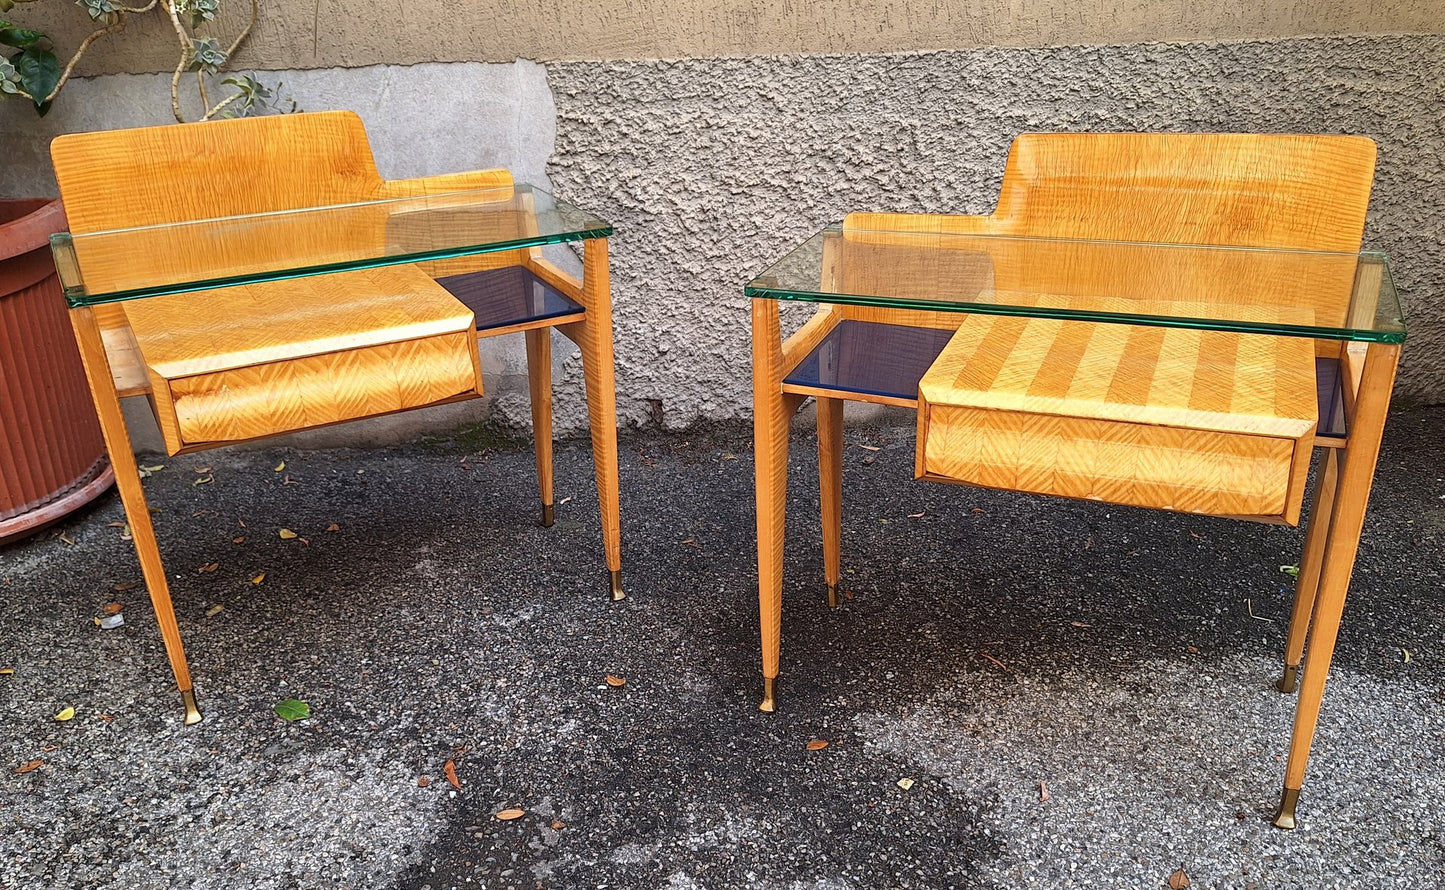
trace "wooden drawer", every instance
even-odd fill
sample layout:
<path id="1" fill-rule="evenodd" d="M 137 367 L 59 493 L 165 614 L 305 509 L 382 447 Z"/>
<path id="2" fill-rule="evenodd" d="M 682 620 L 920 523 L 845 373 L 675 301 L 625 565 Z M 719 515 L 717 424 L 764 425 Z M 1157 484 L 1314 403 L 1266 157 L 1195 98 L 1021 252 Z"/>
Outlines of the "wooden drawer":
<path id="1" fill-rule="evenodd" d="M 920 381 L 916 475 L 922 478 L 1163 509 L 1298 524 L 1317 418 L 1314 348 L 1310 339 L 1046 319 L 970 316 Z"/>
<path id="2" fill-rule="evenodd" d="M 481 395 L 482 388 L 472 312 L 414 266 L 394 266 L 145 299 L 123 304 L 150 386 L 152 402 L 168 451 L 173 454 Z"/>

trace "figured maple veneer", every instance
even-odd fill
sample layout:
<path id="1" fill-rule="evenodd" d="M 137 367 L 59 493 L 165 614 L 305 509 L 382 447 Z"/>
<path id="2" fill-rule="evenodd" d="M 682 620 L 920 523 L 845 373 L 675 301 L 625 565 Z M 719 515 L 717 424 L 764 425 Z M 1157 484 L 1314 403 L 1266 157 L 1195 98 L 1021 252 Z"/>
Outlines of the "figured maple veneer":
<path id="1" fill-rule="evenodd" d="M 1313 346 L 1309 339 L 1223 332 L 1026 318 L 972 316 L 964 322 L 920 383 L 917 474 L 921 478 L 1187 512 L 1298 524 L 1317 416 Z"/>
<path id="2" fill-rule="evenodd" d="M 401 265 L 125 302 L 124 310 L 150 384 L 154 407 L 168 451 L 172 454 L 481 395 L 482 384 L 475 342 L 473 313 L 416 267 Z"/>

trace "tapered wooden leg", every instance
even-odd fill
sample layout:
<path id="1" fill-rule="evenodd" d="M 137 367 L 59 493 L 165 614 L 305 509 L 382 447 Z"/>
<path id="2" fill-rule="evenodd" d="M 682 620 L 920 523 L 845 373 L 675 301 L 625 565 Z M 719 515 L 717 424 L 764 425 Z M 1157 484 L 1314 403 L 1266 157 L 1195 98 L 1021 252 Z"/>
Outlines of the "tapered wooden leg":
<path id="1" fill-rule="evenodd" d="M 1273 824 L 1283 829 L 1296 826 L 1295 806 L 1302 786 L 1364 518 L 1392 390 L 1400 347 L 1395 344 L 1371 344 L 1368 348 L 1341 469 L 1324 554 L 1286 770 L 1283 796 Z"/>
<path id="2" fill-rule="evenodd" d="M 775 688 L 780 660 L 781 604 L 789 425 L 790 413 L 781 389 L 783 375 L 779 312 L 776 301 L 754 298 L 752 305 L 755 488 L 758 549 L 760 625 L 764 694 L 760 709 L 769 713 L 776 709 Z"/>
<path id="3" fill-rule="evenodd" d="M 582 292 L 586 315 L 577 328 L 577 340 L 582 356 L 605 556 L 610 578 L 610 597 L 615 601 L 625 598 L 621 583 L 619 478 L 614 363 L 608 246 L 606 239 L 592 239 L 585 242 L 584 273 Z"/>
<path id="4" fill-rule="evenodd" d="M 542 527 L 551 527 L 554 522 L 552 403 L 551 327 L 525 331 L 532 420 L 537 472 L 542 509 L 541 522 Z"/>
<path id="5" fill-rule="evenodd" d="M 1327 449 L 1323 457 L 1320 481 L 1316 489 L 1309 514 L 1304 547 L 1299 566 L 1295 595 L 1286 648 L 1283 674 L 1275 686 L 1282 693 L 1296 692 L 1305 642 L 1318 591 L 1325 545 L 1327 540 L 1342 454 L 1341 449 Z"/>
<path id="6" fill-rule="evenodd" d="M 70 317 L 133 540 L 173 673 L 183 701 L 185 725 L 199 723 L 202 717 L 196 705 L 190 674 L 141 480 L 101 335 L 93 309 L 83 307 L 70 310 Z"/>
<path id="7" fill-rule="evenodd" d="M 816 398 L 820 486 L 821 520 L 827 601 L 830 608 L 837 608 L 839 604 L 839 587 L 841 571 L 842 473 L 841 465 L 844 400 L 829 398 Z"/>

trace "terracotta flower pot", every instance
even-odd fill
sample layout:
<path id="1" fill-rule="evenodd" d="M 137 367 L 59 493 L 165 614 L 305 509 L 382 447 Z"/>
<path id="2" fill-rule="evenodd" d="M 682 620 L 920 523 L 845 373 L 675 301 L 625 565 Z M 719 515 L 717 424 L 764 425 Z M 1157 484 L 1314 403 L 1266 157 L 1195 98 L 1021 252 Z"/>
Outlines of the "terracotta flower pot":
<path id="1" fill-rule="evenodd" d="M 113 477 L 48 246 L 48 235 L 66 228 L 65 216 L 59 201 L 37 200 L 0 200 L 0 546 L 45 527 L 91 501 L 113 484 Z"/>

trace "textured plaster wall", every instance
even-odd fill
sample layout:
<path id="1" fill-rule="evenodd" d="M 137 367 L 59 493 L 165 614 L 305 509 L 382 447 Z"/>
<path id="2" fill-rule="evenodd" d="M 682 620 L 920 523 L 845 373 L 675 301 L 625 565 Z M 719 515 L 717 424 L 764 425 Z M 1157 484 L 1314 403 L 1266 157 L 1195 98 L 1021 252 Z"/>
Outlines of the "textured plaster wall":
<path id="1" fill-rule="evenodd" d="M 742 284 L 806 236 L 850 210 L 991 212 L 1009 143 L 1025 130 L 1285 131 L 1365 134 L 1377 139 L 1381 150 L 1365 245 L 1391 253 L 1411 323 L 1398 392 L 1408 398 L 1445 400 L 1445 93 L 1445 37 L 1351 37 L 1248 42 L 978 50 L 921 54 L 548 64 L 548 77 L 558 107 L 558 136 L 550 177 L 559 191 L 611 218 L 617 229 L 612 248 L 620 415 L 629 422 L 646 423 L 657 400 L 667 426 L 749 415 L 749 306 Z"/>
<path id="2" fill-rule="evenodd" d="M 547 186 L 546 164 L 555 138 L 555 110 L 541 65 L 519 61 L 501 65 L 470 63 L 273 72 L 308 110 L 349 109 L 363 117 L 381 175 L 392 179 L 502 166 L 511 170 L 518 179 Z M 32 109 L 17 102 L 0 102 L 0 197 L 54 195 L 56 190 L 47 152 L 50 140 L 60 133 L 171 123 L 168 75 L 117 75 L 74 81 L 48 117 L 37 120 Z M 420 429 L 445 429 L 486 418 L 523 426 L 530 424 L 524 348 L 520 336 L 487 339 L 481 351 L 489 398 L 321 430 L 294 437 L 293 442 L 306 445 L 365 444 L 411 437 Z M 141 399 L 125 403 L 140 447 L 160 450 L 160 435 Z M 581 379 L 580 361 L 569 341 L 559 339 L 554 350 L 555 372 L 565 387 L 571 374 Z M 585 426 L 585 412 L 561 399 L 558 416 L 574 428 Z"/>
<path id="3" fill-rule="evenodd" d="M 1434 32 L 1445 18 L 1445 0 L 1136 0 L 678 0 L 627 2 L 623 0 L 377 0 L 361 5 L 341 0 L 262 0 L 262 16 L 238 63 L 268 70 L 439 61 L 509 61 L 515 59 L 679 58 L 796 53 L 860 53 L 990 46 L 1025 46 L 1289 37 L 1311 35 Z M 120 39 L 96 45 L 84 73 L 169 71 L 175 64 L 175 38 L 163 16 L 149 16 Z M 77 45 L 90 23 L 79 8 L 58 1 L 16 8 L 17 21 L 51 27 L 64 47 Z M 222 6 L 232 20 L 248 8 L 244 0 L 230 0 Z M 236 34 L 238 25 L 223 21 L 222 34 Z"/>

